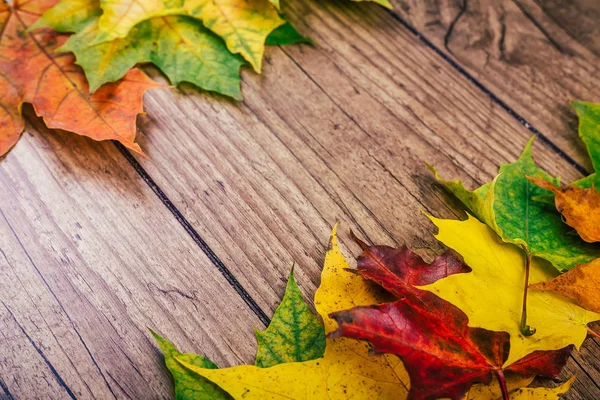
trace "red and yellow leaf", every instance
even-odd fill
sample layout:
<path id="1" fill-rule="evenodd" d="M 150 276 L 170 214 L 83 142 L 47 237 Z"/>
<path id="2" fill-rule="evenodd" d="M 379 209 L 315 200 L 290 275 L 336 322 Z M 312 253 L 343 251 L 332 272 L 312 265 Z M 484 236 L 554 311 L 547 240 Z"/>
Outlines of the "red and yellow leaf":
<path id="1" fill-rule="evenodd" d="M 452 257 L 448 252 L 429 265 L 413 253 L 386 247 L 367 247 L 358 261 L 358 272 L 365 278 L 376 282 L 399 299 L 395 302 L 378 305 L 358 307 L 330 314 L 340 325 L 332 337 L 345 337 L 369 341 L 377 352 L 395 354 L 401 357 L 410 377 L 411 385 L 408 398 L 425 400 L 443 397 L 459 400 L 474 383 L 490 384 L 494 375 L 504 383 L 504 372 L 510 371 L 526 376 L 540 375 L 550 377 L 556 377 L 568 359 L 573 346 L 569 346 L 557 351 L 536 351 L 508 366 L 502 367 L 509 354 L 510 340 L 508 333 L 469 327 L 467 317 L 461 310 L 432 293 L 415 288 L 414 284 L 425 285 L 449 275 L 469 271 L 466 267 Z M 508 399 L 508 391 L 505 387 L 504 396 Z"/>

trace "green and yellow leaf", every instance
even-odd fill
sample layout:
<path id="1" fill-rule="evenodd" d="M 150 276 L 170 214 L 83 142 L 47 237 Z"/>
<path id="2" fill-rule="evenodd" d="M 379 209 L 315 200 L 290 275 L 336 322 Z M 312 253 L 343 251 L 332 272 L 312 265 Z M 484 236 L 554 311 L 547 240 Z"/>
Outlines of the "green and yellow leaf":
<path id="1" fill-rule="evenodd" d="M 527 176 L 538 178 L 557 184 L 559 180 L 553 178 L 536 166 L 533 160 L 531 150 L 533 137 L 527 144 L 520 158 L 512 164 L 505 164 L 500 167 L 499 174 L 493 181 L 474 191 L 467 191 L 460 181 L 444 181 L 437 177 L 449 190 L 457 196 L 474 215 L 489 226 L 506 242 L 516 244 L 526 249 L 533 255 L 548 260 L 561 272 L 600 257 L 600 246 L 586 243 L 575 235 L 570 234 L 571 229 L 562 222 L 561 217 L 556 211 L 536 199 L 543 196 L 548 192 L 528 181 Z"/>
<path id="2" fill-rule="evenodd" d="M 312 361 L 281 364 L 265 369 L 252 366 L 241 366 L 217 370 L 196 367 L 182 360 L 182 365 L 216 383 L 237 399 L 286 399 L 331 398 L 341 399 L 356 398 L 403 398 L 407 393 L 408 376 L 399 358 L 390 355 L 380 356 L 370 354 L 369 345 L 350 339 L 340 339 L 327 339 L 327 347 L 323 357 Z M 315 296 L 315 307 L 324 320 L 326 333 L 335 330 L 337 324 L 328 317 L 329 313 L 358 305 L 378 303 L 386 298 L 382 293 L 372 290 L 372 286 L 360 277 L 344 270 L 349 267 L 339 249 L 334 228 L 331 236 L 330 247 L 326 256 L 321 285 Z"/>
<path id="3" fill-rule="evenodd" d="M 262 368 L 270 367 L 282 363 L 299 362 L 312 360 L 323 356 L 325 349 L 325 333 L 322 323 L 312 312 L 303 299 L 297 284 L 292 270 L 289 277 L 284 297 L 276 311 L 271 322 L 265 331 L 255 331 L 258 344 L 255 365 Z"/>
<path id="4" fill-rule="evenodd" d="M 103 13 L 98 23 L 99 34 L 95 38 L 91 45 L 126 37 L 134 26 L 143 21 L 156 17 L 171 15 L 184 15 L 201 20 L 204 26 L 222 38 L 231 53 L 240 54 L 251 64 L 256 71 L 260 72 L 266 38 L 273 30 L 286 22 L 280 18 L 276 9 L 268 0 L 176 0 L 172 1 L 152 0 L 101 0 L 101 6 Z"/>

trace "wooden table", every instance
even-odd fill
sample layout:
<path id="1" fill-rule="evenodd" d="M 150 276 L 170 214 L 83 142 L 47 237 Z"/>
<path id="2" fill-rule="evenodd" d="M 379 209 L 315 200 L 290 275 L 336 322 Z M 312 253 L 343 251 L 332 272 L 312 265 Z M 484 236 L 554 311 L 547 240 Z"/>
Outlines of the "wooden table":
<path id="1" fill-rule="evenodd" d="M 139 117 L 139 142 L 150 158 L 134 157 L 121 147 L 47 129 L 28 106 L 24 109 L 28 122 L 23 138 L 0 165 L 0 399 L 67 398 L 172 398 L 172 382 L 147 327 L 160 331 L 182 350 L 203 353 L 222 366 L 253 361 L 255 346 L 252 328 L 264 328 L 280 299 L 293 262 L 302 292 L 310 299 L 318 284 L 328 235 L 334 222 L 341 221 L 341 241 L 349 258 L 359 252 L 348 233 L 350 228 L 373 243 L 406 244 L 430 257 L 442 250 L 433 238 L 434 228 L 418 210 L 444 217 L 463 217 L 460 205 L 434 181 L 423 162 L 435 164 L 446 176 L 462 178 L 470 188 L 492 179 L 501 163 L 516 159 L 530 135 L 539 134 L 534 150 L 539 165 L 568 182 L 587 173 L 592 166 L 576 133 L 578 119 L 567 103 L 572 99 L 600 101 L 600 8 L 597 0 L 395 1 L 393 12 L 371 4 L 344 1 L 288 0 L 285 11 L 289 19 L 317 44 L 268 49 L 262 76 L 246 70 L 243 76 L 244 102 L 237 103 L 189 88 L 153 90 L 144 97 L 147 116 Z M 600 399 L 600 351 L 598 339 L 589 339 L 564 370 L 562 378 L 579 374 L 568 399 Z"/>

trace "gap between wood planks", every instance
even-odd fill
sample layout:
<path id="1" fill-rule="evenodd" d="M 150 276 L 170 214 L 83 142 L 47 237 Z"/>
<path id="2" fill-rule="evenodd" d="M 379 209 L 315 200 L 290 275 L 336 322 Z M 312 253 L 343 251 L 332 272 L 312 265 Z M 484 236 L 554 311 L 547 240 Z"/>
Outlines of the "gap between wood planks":
<path id="1" fill-rule="evenodd" d="M 139 175 L 176 219 L 232 287 L 266 327 L 270 323 L 270 319 L 264 311 L 235 277 L 227 267 L 206 242 L 144 168 L 140 165 L 131 152 L 118 142 L 113 142 L 119 151 Z M 469 82 L 479 89 L 493 102 L 499 106 L 522 125 L 538 137 L 543 144 L 574 167 L 577 171 L 584 175 L 590 175 L 589 171 L 567 154 L 558 146 L 472 75 L 457 63 L 453 58 L 431 42 L 414 27 L 392 10 L 385 10 L 389 15 L 454 69 L 460 73 Z"/>

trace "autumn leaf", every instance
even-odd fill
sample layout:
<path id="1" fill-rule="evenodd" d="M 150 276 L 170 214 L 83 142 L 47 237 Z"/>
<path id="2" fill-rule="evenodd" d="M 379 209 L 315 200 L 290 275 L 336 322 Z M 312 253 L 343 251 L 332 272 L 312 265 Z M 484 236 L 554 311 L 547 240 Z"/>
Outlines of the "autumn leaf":
<path id="1" fill-rule="evenodd" d="M 251 64 L 256 71 L 260 73 L 265 41 L 268 35 L 276 28 L 285 22 L 279 16 L 277 11 L 268 0 L 177 0 L 168 2 L 160 0 L 101 0 L 101 7 L 103 11 L 98 23 L 99 33 L 89 45 L 96 44 L 126 37 L 134 26 L 143 21 L 156 17 L 171 15 L 180 15 L 198 18 L 206 28 L 222 38 L 231 53 L 239 53 Z"/>
<path id="2" fill-rule="evenodd" d="M 324 357 L 312 361 L 282 364 L 265 369 L 252 366 L 241 366 L 217 370 L 199 368 L 182 361 L 184 366 L 216 383 L 237 399 L 287 399 L 328 398 L 342 399 L 357 398 L 402 398 L 406 396 L 408 377 L 399 358 L 393 355 L 379 356 L 371 354 L 368 344 L 341 337 L 340 339 L 328 339 Z M 373 290 L 373 285 L 367 282 L 359 276 L 345 271 L 349 267 L 338 246 L 335 227 L 330 238 L 330 247 L 326 255 L 321 284 L 315 295 L 315 305 L 319 314 L 323 317 L 326 333 L 335 330 L 337 324 L 327 316 L 330 312 L 363 304 L 379 303 L 387 298 L 381 291 Z"/>
<path id="3" fill-rule="evenodd" d="M 573 343 L 578 349 L 588 334 L 587 324 L 600 319 L 600 314 L 588 311 L 557 295 L 550 292 L 530 291 L 528 301 L 529 320 L 538 332 L 532 337 L 523 336 L 519 327 L 523 284 L 525 272 L 524 254 L 514 245 L 502 242 L 491 229 L 474 218 L 470 216 L 466 221 L 445 220 L 430 218 L 439 229 L 436 239 L 457 252 L 463 257 L 466 264 L 472 268 L 472 272 L 448 276 L 422 288 L 432 292 L 461 309 L 469 317 L 469 326 L 508 332 L 510 336 L 510 354 L 504 365 L 509 365 L 535 351 L 542 350 L 559 350 Z M 534 259 L 530 267 L 530 283 L 547 282 L 558 274 L 544 260 Z"/>
<path id="4" fill-rule="evenodd" d="M 448 276 L 458 277 L 471 270 L 448 251 L 428 265 L 420 257 L 406 248 L 396 249 L 385 246 L 363 246 L 364 252 L 358 260 L 358 274 L 377 283 L 399 299 L 395 302 L 365 307 L 358 307 L 330 314 L 340 325 L 331 337 L 341 336 L 369 341 L 377 352 L 397 354 L 401 357 L 410 376 L 411 388 L 408 395 L 408 399 L 434 399 L 442 397 L 459 398 L 475 383 L 490 383 L 496 373 L 500 382 L 505 383 L 504 371 L 511 371 L 527 375 L 541 375 L 553 377 L 559 374 L 571 351 L 570 347 L 554 352 L 536 352 L 502 369 L 509 350 L 509 335 L 504 332 L 493 332 L 485 329 L 468 327 L 468 317 L 458 308 L 429 292 L 418 289 L 413 285 L 426 285 Z M 508 388 L 504 392 L 508 399 Z"/>
<path id="5" fill-rule="evenodd" d="M 275 312 L 271 322 L 265 331 L 256 331 L 256 337 L 258 344 L 258 348 L 255 365 L 262 368 L 270 367 L 282 363 L 298 362 L 312 360 L 323 356 L 326 344 L 325 339 L 325 332 L 322 324 L 304 301 L 294 277 L 293 268 L 287 283 L 284 298 Z"/>
<path id="6" fill-rule="evenodd" d="M 600 258 L 589 263 L 580 265 L 563 274 L 556 277 L 551 280 L 540 282 L 530 285 L 531 289 L 546 291 L 553 291 L 573 301 L 580 306 L 600 314 Z"/>
<path id="7" fill-rule="evenodd" d="M 226 390 L 236 399 L 280 399 L 331 398 L 364 398 L 405 399 L 408 391 L 408 377 L 399 359 L 393 355 L 373 355 L 366 344 L 347 338 L 327 339 L 327 347 L 324 357 L 310 362 L 283 364 L 263 370 L 249 366 L 243 366 L 214 371 L 195 367 L 182 360 L 182 364 L 200 374 L 209 378 Z M 352 273 L 346 271 L 349 266 L 339 249 L 334 227 L 325 261 L 321 284 L 315 296 L 315 304 L 318 311 L 323 317 L 326 331 L 331 332 L 336 329 L 336 323 L 327 316 L 334 311 L 359 305 L 378 303 L 389 299 L 389 295 L 373 284 Z M 469 270 L 463 264 L 449 254 L 442 255 L 433 265 L 426 264 L 415 254 L 406 249 L 385 253 L 397 262 L 399 268 L 405 263 L 414 261 L 416 266 L 420 266 L 419 273 L 430 270 L 427 277 L 420 278 L 415 274 L 413 282 L 427 282 L 442 276 L 444 268 L 450 274 Z M 499 385 L 495 382 L 491 385 L 473 385 L 464 400 L 487 400 L 501 395 Z M 532 378 L 525 378 L 512 374 L 507 381 L 510 392 L 531 383 Z"/>
<path id="8" fill-rule="evenodd" d="M 537 351 L 506 367 L 502 367 L 509 351 L 509 335 L 504 332 L 495 332 L 467 326 L 468 320 L 460 310 L 431 293 L 421 291 L 391 303 L 366 307 L 356 307 L 350 310 L 337 312 L 330 315 L 339 323 L 339 328 L 332 337 L 341 336 L 369 341 L 377 352 L 397 354 L 401 357 L 410 377 L 411 387 L 407 399 L 415 400 L 436 399 L 442 397 L 460 399 L 474 383 L 490 383 L 495 373 L 504 387 L 505 398 L 509 398 L 503 373 L 510 371 L 526 375 L 537 375 L 549 377 L 557 377 L 571 353 L 572 345 L 559 351 Z"/>
<path id="9" fill-rule="evenodd" d="M 563 215 L 565 223 L 575 229 L 583 240 L 589 243 L 600 241 L 600 195 L 595 188 L 580 188 L 573 186 L 568 186 L 560 188 L 543 179 L 529 177 L 528 179 L 534 184 L 553 193 L 555 198 L 555 203 L 558 211 Z"/>
<path id="10" fill-rule="evenodd" d="M 44 27 L 50 27 L 59 32 L 78 32 L 85 28 L 91 20 L 101 15 L 102 11 L 99 6 L 99 0 L 62 0 L 52 8 L 44 12 L 40 18 L 29 28 L 30 31 Z"/>
<path id="11" fill-rule="evenodd" d="M 152 62 L 163 71 L 172 83 L 190 82 L 203 89 L 220 93 L 238 99 L 242 98 L 240 88 L 240 67 L 246 63 L 240 57 L 230 53 L 221 39 L 203 27 L 201 22 L 193 18 L 177 16 L 160 17 L 147 20 L 135 26 L 127 37 L 90 46 L 99 33 L 97 26 L 100 8 L 97 0 L 90 2 L 86 0 L 87 14 L 80 11 L 83 6 L 80 0 L 64 0 L 55 7 L 44 14 L 38 25 L 43 25 L 67 32 L 78 31 L 59 50 L 74 52 L 78 64 L 84 69 L 92 92 L 105 83 L 118 80 L 131 68 L 137 64 Z M 70 24 L 64 23 L 68 20 Z"/>
<path id="12" fill-rule="evenodd" d="M 559 215 L 534 198 L 545 194 L 545 190 L 531 183 L 525 176 L 534 177 L 558 184 L 558 180 L 553 178 L 536 166 L 531 153 L 533 137 L 527 144 L 520 158 L 512 164 L 505 164 L 500 167 L 499 174 L 493 181 L 472 192 L 465 189 L 460 181 L 443 181 L 436 172 L 437 179 L 458 198 L 463 202 L 470 212 L 493 229 L 504 241 L 522 246 L 532 255 L 548 260 L 560 271 L 568 270 L 576 265 L 588 262 L 600 256 L 600 247 L 583 242 L 576 236 L 570 234 L 570 228 L 563 223 Z"/>
<path id="13" fill-rule="evenodd" d="M 576 379 L 576 376 L 573 376 L 567 381 L 561 385 L 554 388 L 524 388 L 517 390 L 511 394 L 510 399 L 513 400 L 534 400 L 538 399 L 551 400 L 559 400 L 562 394 L 567 393 L 573 383 Z"/>
<path id="14" fill-rule="evenodd" d="M 264 332 L 256 331 L 258 346 L 255 365 L 262 368 L 270 367 L 285 362 L 306 361 L 322 357 L 325 349 L 325 333 L 322 323 L 312 312 L 302 298 L 292 270 L 287 283 L 285 294 L 268 327 Z M 172 374 L 175 382 L 175 392 L 177 400 L 206 399 L 230 399 L 229 394 L 210 381 L 182 366 L 176 359 L 183 360 L 187 363 L 202 368 L 214 369 L 218 368 L 213 362 L 203 356 L 189 353 L 183 354 L 178 351 L 171 342 L 151 330 L 152 334 L 161 348 L 165 358 L 165 363 Z"/>
<path id="15" fill-rule="evenodd" d="M 152 330 L 149 330 L 159 345 L 163 353 L 165 360 L 165 364 L 173 376 L 175 385 L 175 396 L 177 400 L 227 400 L 232 398 L 217 385 L 182 366 L 176 359 L 183 360 L 189 364 L 204 368 L 214 369 L 218 368 L 211 360 L 199 355 L 179 352 L 171 342 L 162 337 Z"/>
<path id="16" fill-rule="evenodd" d="M 20 110 L 23 102 L 31 103 L 38 116 L 42 117 L 49 128 L 67 130 L 99 140 L 117 140 L 130 149 L 141 153 L 139 146 L 134 142 L 136 130 L 136 115 L 142 112 L 142 98 L 145 91 L 159 86 L 138 70 L 131 70 L 121 81 L 104 86 L 90 96 L 87 83 L 81 69 L 74 64 L 72 56 L 57 50 L 68 37 L 49 29 L 42 29 L 31 32 L 27 31 L 40 14 L 55 4 L 55 0 L 32 0 L 23 4 L 15 2 L 13 6 L 5 4 L 0 5 L 0 23 L 4 28 L 0 41 L 0 51 L 4 56 L 0 62 L 0 90 L 3 94 L 0 105 L 0 155 L 5 154 L 17 141 L 25 125 Z"/>

